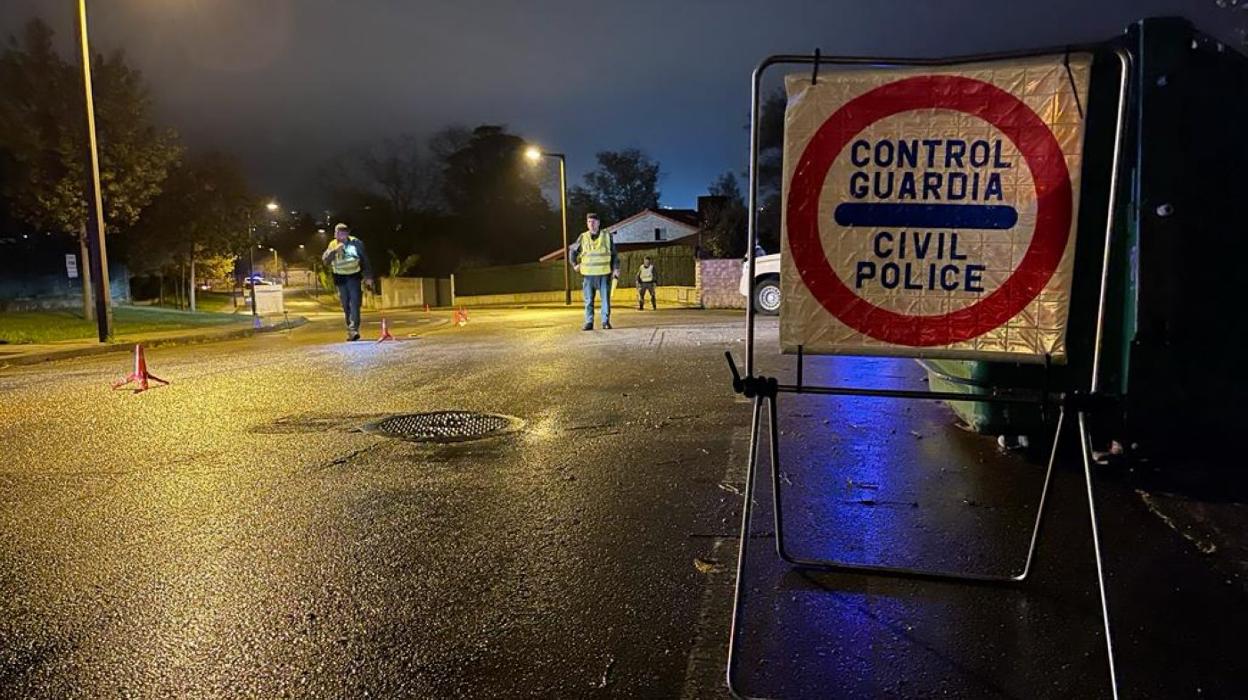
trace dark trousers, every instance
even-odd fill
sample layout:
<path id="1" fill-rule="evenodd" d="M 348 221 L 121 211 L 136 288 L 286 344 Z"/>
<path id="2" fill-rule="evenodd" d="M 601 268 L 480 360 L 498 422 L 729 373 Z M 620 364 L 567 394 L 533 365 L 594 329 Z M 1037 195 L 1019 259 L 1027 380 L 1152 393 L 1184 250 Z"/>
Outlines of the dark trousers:
<path id="1" fill-rule="evenodd" d="M 352 275 L 334 275 L 334 280 L 343 309 L 348 331 L 353 334 L 358 333 L 360 325 L 360 313 L 362 298 L 362 275 L 357 273 Z"/>
<path id="2" fill-rule="evenodd" d="M 643 308 L 646 294 L 649 292 L 652 308 L 657 310 L 657 304 L 655 294 L 656 282 L 637 282 L 638 296 L 638 303 L 639 309 Z"/>

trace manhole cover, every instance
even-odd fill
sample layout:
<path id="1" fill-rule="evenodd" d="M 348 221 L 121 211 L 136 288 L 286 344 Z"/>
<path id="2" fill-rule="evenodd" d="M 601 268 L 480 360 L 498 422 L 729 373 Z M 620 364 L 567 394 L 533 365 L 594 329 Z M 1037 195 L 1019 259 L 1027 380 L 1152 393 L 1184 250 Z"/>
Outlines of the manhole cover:
<path id="1" fill-rule="evenodd" d="M 520 419 L 503 415 L 465 411 L 440 411 L 423 413 L 395 415 L 364 426 L 365 431 L 376 434 L 410 441 L 442 443 L 468 441 L 505 435 L 519 430 L 524 424 Z"/>

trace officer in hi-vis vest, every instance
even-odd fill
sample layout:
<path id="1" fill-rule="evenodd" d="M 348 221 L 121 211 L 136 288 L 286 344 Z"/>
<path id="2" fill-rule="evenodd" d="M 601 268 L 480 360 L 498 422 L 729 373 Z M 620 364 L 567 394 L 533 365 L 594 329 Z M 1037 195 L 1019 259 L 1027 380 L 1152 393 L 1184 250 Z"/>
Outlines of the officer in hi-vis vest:
<path id="1" fill-rule="evenodd" d="M 331 268 L 346 320 L 348 341 L 359 341 L 360 313 L 362 298 L 362 286 L 372 291 L 374 286 L 372 273 L 362 241 L 351 235 L 349 227 L 342 222 L 335 226 L 333 239 L 322 256 L 322 261 Z"/>
<path id="2" fill-rule="evenodd" d="M 655 291 L 658 281 L 657 273 L 650 256 L 645 256 L 642 264 L 638 269 L 635 281 L 638 292 L 638 309 L 643 311 L 645 296 L 649 293 L 653 311 L 657 309 Z"/>
<path id="3" fill-rule="evenodd" d="M 601 317 L 603 329 L 611 329 L 610 318 L 610 298 L 613 279 L 618 279 L 619 273 L 618 257 L 610 234 L 600 232 L 600 221 L 597 214 L 589 213 L 586 218 L 588 231 L 583 232 L 571 248 L 569 255 L 574 267 L 583 278 L 583 291 L 585 306 L 584 324 L 582 330 L 593 330 L 594 298 L 596 294 L 601 297 Z"/>

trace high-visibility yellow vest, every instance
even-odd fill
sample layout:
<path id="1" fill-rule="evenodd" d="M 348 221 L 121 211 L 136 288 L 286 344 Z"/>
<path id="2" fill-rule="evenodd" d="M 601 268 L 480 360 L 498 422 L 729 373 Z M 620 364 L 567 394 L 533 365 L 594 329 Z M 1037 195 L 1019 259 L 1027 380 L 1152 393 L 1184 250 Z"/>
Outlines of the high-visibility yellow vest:
<path id="1" fill-rule="evenodd" d="M 654 269 L 653 265 L 649 266 L 642 265 L 639 269 L 638 276 L 641 282 L 646 283 L 654 282 Z"/>
<path id="2" fill-rule="evenodd" d="M 611 274 L 612 245 L 609 234 L 605 232 L 600 232 L 596 239 L 587 231 L 581 234 L 579 245 L 580 259 L 579 266 L 581 275 L 586 276 Z"/>
<path id="3" fill-rule="evenodd" d="M 335 239 L 330 244 L 330 249 L 335 251 L 331 266 L 333 273 L 339 275 L 349 275 L 359 273 L 362 268 L 358 242 L 360 240 L 350 235 L 345 243 L 340 243 Z"/>

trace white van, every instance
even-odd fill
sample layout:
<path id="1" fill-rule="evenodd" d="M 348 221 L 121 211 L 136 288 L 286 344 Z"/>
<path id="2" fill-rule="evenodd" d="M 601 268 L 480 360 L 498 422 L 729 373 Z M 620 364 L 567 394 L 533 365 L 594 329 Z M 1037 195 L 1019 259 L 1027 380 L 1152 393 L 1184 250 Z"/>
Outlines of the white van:
<path id="1" fill-rule="evenodd" d="M 780 268 L 781 254 L 758 255 L 755 260 L 755 285 L 751 302 L 756 312 L 767 315 L 777 315 L 780 310 L 781 301 L 780 278 Z M 751 297 L 748 260 L 743 260 L 742 271 L 739 289 L 741 294 L 747 298 Z"/>

